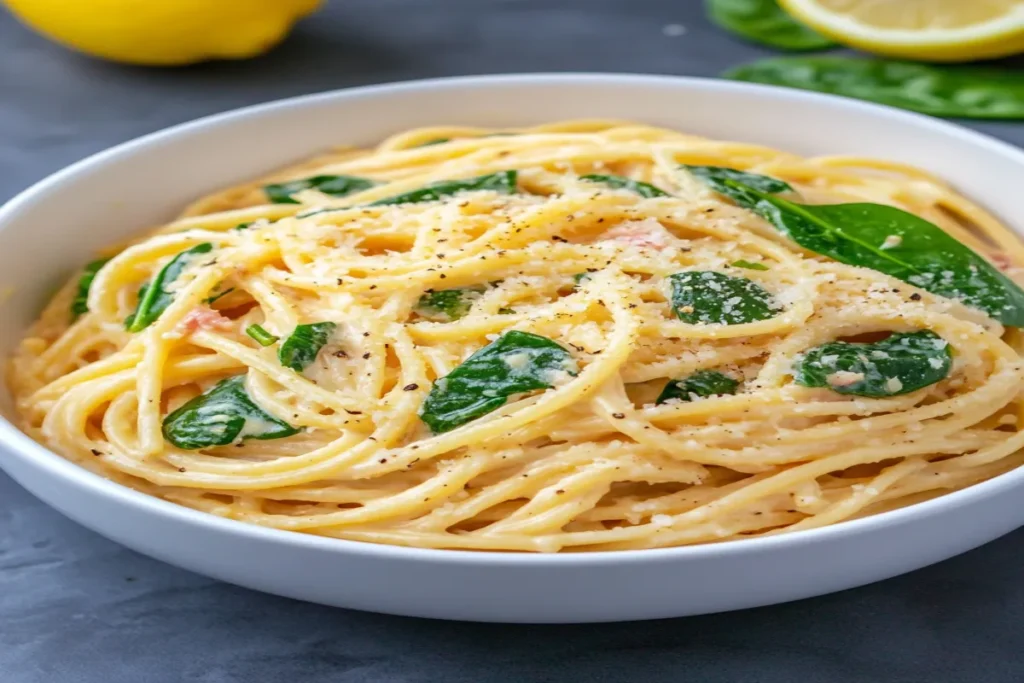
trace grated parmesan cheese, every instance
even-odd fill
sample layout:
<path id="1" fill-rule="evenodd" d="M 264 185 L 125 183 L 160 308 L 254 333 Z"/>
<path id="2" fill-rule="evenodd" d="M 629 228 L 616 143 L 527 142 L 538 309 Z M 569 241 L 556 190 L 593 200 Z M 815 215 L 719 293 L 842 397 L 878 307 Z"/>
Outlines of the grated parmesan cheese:
<path id="1" fill-rule="evenodd" d="M 893 377 L 886 380 L 885 386 L 886 390 L 893 393 L 899 392 L 903 387 L 902 383 L 897 377 Z"/>

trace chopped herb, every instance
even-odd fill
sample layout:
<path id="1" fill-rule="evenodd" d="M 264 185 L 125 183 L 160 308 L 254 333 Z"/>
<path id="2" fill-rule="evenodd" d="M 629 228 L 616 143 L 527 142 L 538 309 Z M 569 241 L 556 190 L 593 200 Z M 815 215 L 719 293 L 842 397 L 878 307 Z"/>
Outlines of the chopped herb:
<path id="1" fill-rule="evenodd" d="M 259 343 L 261 346 L 266 347 L 271 345 L 278 341 L 279 337 L 270 333 L 259 324 L 252 324 L 247 327 L 245 331 L 247 335 Z"/>
<path id="2" fill-rule="evenodd" d="M 761 263 L 744 260 L 738 260 L 730 264 L 734 267 L 760 271 L 766 271 L 770 268 Z"/>
<path id="3" fill-rule="evenodd" d="M 575 290 L 579 289 L 580 285 L 591 278 L 591 273 L 583 272 L 573 275 L 574 289 Z"/>

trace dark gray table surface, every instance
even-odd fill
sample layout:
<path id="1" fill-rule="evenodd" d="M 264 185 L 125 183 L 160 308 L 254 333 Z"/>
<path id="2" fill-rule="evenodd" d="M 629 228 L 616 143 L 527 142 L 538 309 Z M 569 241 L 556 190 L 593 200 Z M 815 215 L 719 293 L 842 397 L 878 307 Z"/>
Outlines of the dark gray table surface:
<path id="1" fill-rule="evenodd" d="M 586 626 L 509 626 L 448 623 L 349 612 L 263 595 L 191 574 L 124 549 L 50 511 L 0 472 L 0 683 L 334 682 L 433 681 L 477 683 L 511 681 L 822 683 L 1024 682 L 1024 581 L 1024 533 L 1020 532 L 937 566 L 871 586 L 794 604 L 721 615 L 653 622 Z M 767 52 L 732 39 L 708 25 L 696 0 L 573 0 L 335 0 L 269 56 L 250 61 L 168 70 L 126 68 L 83 58 L 37 38 L 0 11 L 0 201 L 73 161 L 116 143 L 199 116 L 272 99 L 360 84 L 458 74 L 529 71 L 621 71 L 709 76 Z M 1024 143 L 1024 124 L 986 123 L 975 127 L 1020 144 Z M 682 36 L 667 35 L 665 25 L 685 26 Z"/>

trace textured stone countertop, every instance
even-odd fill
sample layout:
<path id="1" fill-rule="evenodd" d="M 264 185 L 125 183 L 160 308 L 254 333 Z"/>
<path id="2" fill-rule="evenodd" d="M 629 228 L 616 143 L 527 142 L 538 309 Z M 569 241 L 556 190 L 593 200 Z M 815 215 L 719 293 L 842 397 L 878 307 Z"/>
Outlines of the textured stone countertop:
<path id="1" fill-rule="evenodd" d="M 1023 681 L 1024 530 L 937 566 L 875 585 L 804 602 L 737 613 L 655 622 L 584 626 L 509 626 L 448 623 L 349 612 L 263 595 L 186 572 L 119 547 L 48 509 L 0 472 L 0 683 L 359 682 L 531 683 L 540 681 L 754 683 L 944 683 L 951 682 L 1018 683 Z M 332 0 L 325 11 L 301 25 L 291 39 L 264 59 L 171 70 L 130 69 L 82 58 L 41 40 L 0 12 L 0 201 L 73 161 L 127 139 L 203 115 L 273 99 L 360 84 L 472 73 L 531 71 L 609 71 L 713 76 L 727 66 L 768 54 L 709 27 L 696 0 Z M 1024 124 L 990 123 L 975 127 L 1019 144 L 1024 143 Z"/>

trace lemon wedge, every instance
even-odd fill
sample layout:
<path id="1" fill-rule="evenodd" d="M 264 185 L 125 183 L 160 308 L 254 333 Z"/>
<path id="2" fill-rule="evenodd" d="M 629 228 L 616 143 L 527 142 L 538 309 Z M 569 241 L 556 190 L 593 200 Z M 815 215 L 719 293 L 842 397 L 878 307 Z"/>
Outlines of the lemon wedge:
<path id="1" fill-rule="evenodd" d="M 97 57 L 130 64 L 161 66 L 185 65 L 210 59 L 242 59 L 262 54 L 282 40 L 296 21 L 316 10 L 322 0 L 0 0 L 22 22 L 44 35 L 66 46 Z"/>
<path id="2" fill-rule="evenodd" d="M 779 0 L 780 4 L 796 18 L 836 41 L 880 55 L 929 61 L 964 61 L 1000 57 L 1024 51 L 1024 0 Z"/>

